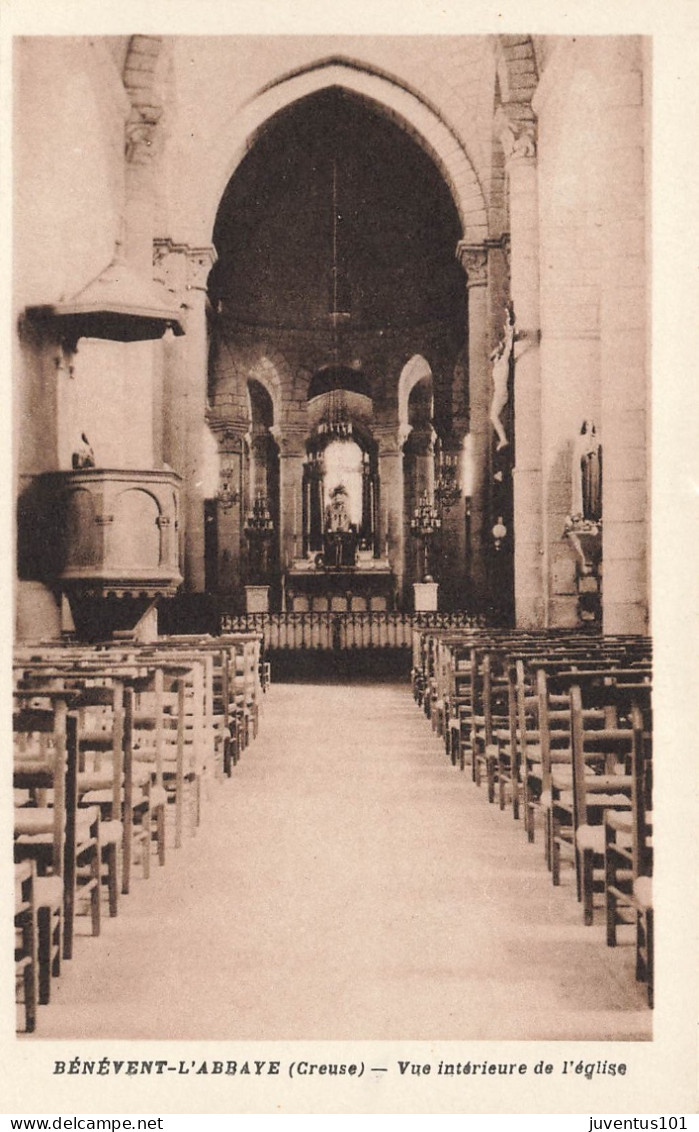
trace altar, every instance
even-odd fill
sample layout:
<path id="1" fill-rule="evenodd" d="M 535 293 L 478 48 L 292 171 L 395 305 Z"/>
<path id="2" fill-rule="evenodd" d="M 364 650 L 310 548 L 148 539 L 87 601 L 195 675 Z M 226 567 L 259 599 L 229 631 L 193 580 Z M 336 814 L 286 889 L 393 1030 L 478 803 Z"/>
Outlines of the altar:
<path id="1" fill-rule="evenodd" d="M 395 606 L 395 578 L 387 560 L 374 558 L 370 553 L 358 551 L 354 565 L 333 565 L 334 558 L 327 562 L 324 555 L 294 561 L 284 575 L 285 610 L 291 612 L 356 612 L 393 610 Z"/>

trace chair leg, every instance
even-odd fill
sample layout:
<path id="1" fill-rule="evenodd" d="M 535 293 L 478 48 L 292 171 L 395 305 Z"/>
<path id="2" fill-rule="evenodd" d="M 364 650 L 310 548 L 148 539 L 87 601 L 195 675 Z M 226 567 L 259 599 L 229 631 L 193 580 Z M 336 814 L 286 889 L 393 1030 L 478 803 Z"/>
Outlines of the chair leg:
<path id="1" fill-rule="evenodd" d="M 525 801 L 524 806 L 525 828 L 528 843 L 533 844 L 535 840 L 535 809 L 533 803 Z"/>
<path id="2" fill-rule="evenodd" d="M 105 852 L 107 871 L 107 881 L 109 905 L 109 912 L 111 917 L 115 917 L 118 912 L 118 846 L 116 842 L 112 842 L 105 847 Z"/>
<path id="3" fill-rule="evenodd" d="M 233 739 L 229 736 L 224 738 L 223 753 L 223 768 L 225 776 L 230 778 L 232 774 L 233 758 L 233 753 L 232 749 L 233 743 Z"/>
<path id="4" fill-rule="evenodd" d="M 38 975 L 38 1003 L 42 1005 L 48 1004 L 50 1000 L 51 969 L 52 925 L 53 909 L 49 906 L 40 906 L 37 910 L 37 935 Z"/>
<path id="5" fill-rule="evenodd" d="M 550 865 L 552 877 L 552 882 L 554 886 L 560 885 L 560 844 L 555 837 L 551 839 L 550 854 Z"/>
<path id="6" fill-rule="evenodd" d="M 91 910 L 92 932 L 92 936 L 99 936 L 101 929 L 101 852 L 98 844 L 92 856 L 92 869 Z"/>
<path id="7" fill-rule="evenodd" d="M 486 760 L 487 791 L 488 795 L 488 802 L 493 804 L 495 800 L 495 771 L 496 761 L 492 755 L 487 755 Z"/>
<path id="8" fill-rule="evenodd" d="M 617 902 L 614 890 L 616 886 L 616 871 L 612 857 L 613 852 L 608 849 L 605 855 L 605 903 L 606 925 L 606 938 L 607 946 L 614 948 L 617 944 Z"/>
<path id="9" fill-rule="evenodd" d="M 645 918 L 646 936 L 645 940 L 646 948 L 646 971 L 648 1003 L 651 1010 L 654 1006 L 654 913 L 652 908 L 648 908 L 645 913 Z"/>
<path id="10" fill-rule="evenodd" d="M 27 1033 L 32 1033 L 36 1030 L 37 1014 L 37 972 L 35 960 L 35 958 L 27 962 L 23 971 L 23 983 L 25 1015 L 25 1029 Z"/>
<path id="11" fill-rule="evenodd" d="M 155 814 L 156 832 L 158 851 L 158 861 L 160 866 L 164 866 L 166 857 L 166 842 L 165 835 L 166 831 L 165 818 L 165 806 L 161 803 L 156 808 Z"/>
<path id="12" fill-rule="evenodd" d="M 584 923 L 587 927 L 593 925 L 593 886 L 594 864 L 594 853 L 590 850 L 584 850 L 581 855 L 582 859 L 581 864 L 581 877 Z"/>

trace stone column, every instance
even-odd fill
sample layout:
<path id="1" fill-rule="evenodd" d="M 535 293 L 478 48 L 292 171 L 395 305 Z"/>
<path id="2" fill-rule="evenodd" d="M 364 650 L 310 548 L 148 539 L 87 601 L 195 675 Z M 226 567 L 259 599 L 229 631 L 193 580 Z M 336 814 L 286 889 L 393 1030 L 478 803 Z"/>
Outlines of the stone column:
<path id="1" fill-rule="evenodd" d="M 486 246 L 470 245 L 462 240 L 457 247 L 457 256 L 466 273 L 468 295 L 469 431 L 471 437 L 472 467 L 473 475 L 470 508 L 470 536 L 471 560 L 468 565 L 471 603 L 477 608 L 482 608 L 487 597 L 488 505 L 488 480 L 491 427 L 489 420 L 491 392 L 491 380 L 489 356 L 488 309 L 488 250 Z"/>
<path id="2" fill-rule="evenodd" d="M 208 276 L 217 256 L 213 247 L 191 248 L 185 245 L 174 245 L 167 241 L 156 241 L 155 251 L 156 271 L 171 290 L 180 294 L 186 306 L 186 334 L 182 339 L 166 341 L 164 347 L 163 409 L 164 417 L 162 441 L 164 458 L 182 478 L 182 512 L 184 519 L 184 565 L 185 587 L 189 592 L 203 592 L 205 587 L 204 538 L 204 442 L 207 407 L 208 343 L 206 314 Z"/>
<path id="3" fill-rule="evenodd" d="M 600 308 L 603 481 L 603 628 L 605 633 L 648 633 L 648 599 L 649 493 L 647 460 L 648 354 L 646 279 L 645 159 L 642 61 L 638 41 L 630 38 L 606 40 L 604 47 L 615 65 L 602 68 L 607 86 L 604 96 L 603 138 L 605 153 L 605 191 L 602 203 L 602 262 Z M 621 57 L 627 62 L 627 70 L 619 74 Z"/>
<path id="4" fill-rule="evenodd" d="M 514 484 L 515 548 L 514 552 L 516 625 L 525 629 L 544 625 L 543 528 L 541 388 L 539 347 L 540 335 L 539 297 L 539 237 L 535 123 L 530 109 L 519 105 L 501 107 L 496 117 L 496 127 L 504 150 L 509 187 L 511 253 L 511 293 L 516 325 L 514 394 L 515 402 L 515 453 Z"/>
<path id="5" fill-rule="evenodd" d="M 219 419 L 212 423 L 212 428 L 217 435 L 219 446 L 219 497 L 217 506 L 218 558 L 218 583 L 220 592 L 241 597 L 243 536 L 243 526 L 245 510 L 245 487 L 243 469 L 245 437 L 248 422 L 232 419 L 225 421 Z"/>
<path id="6" fill-rule="evenodd" d="M 404 583 L 407 589 L 410 582 L 422 582 L 426 574 L 437 571 L 439 567 L 433 542 L 429 553 L 425 555 L 423 541 L 417 539 L 408 532 L 407 528 L 414 508 L 418 506 L 425 494 L 431 503 L 434 499 L 434 435 L 431 427 L 427 429 L 415 427 L 411 430 L 408 442 L 404 445 L 402 462 L 403 482 L 402 512 L 404 517 Z M 412 476 L 406 474 L 411 468 Z"/>
<path id="7" fill-rule="evenodd" d="M 287 570 L 296 558 L 301 557 L 303 552 L 303 488 L 304 464 L 306 459 L 305 438 L 301 432 L 286 431 L 278 437 L 280 453 L 280 559 L 282 571 Z"/>
<path id="8" fill-rule="evenodd" d="M 463 423 L 454 422 L 454 431 L 440 443 L 441 452 L 451 457 L 455 463 L 455 477 L 458 494 L 448 507 L 444 500 L 438 499 L 442 520 L 437 569 L 440 583 L 443 607 L 448 610 L 471 608 L 473 600 L 466 532 L 466 505 L 461 487 L 460 469 L 464 440 L 467 430 Z"/>
<path id="9" fill-rule="evenodd" d="M 387 556 L 395 577 L 397 594 L 402 598 L 405 569 L 405 530 L 403 472 L 403 449 L 398 437 L 396 424 L 374 428 L 374 436 L 378 443 L 379 469 L 379 515 L 378 534 L 380 542 L 381 557 Z"/>

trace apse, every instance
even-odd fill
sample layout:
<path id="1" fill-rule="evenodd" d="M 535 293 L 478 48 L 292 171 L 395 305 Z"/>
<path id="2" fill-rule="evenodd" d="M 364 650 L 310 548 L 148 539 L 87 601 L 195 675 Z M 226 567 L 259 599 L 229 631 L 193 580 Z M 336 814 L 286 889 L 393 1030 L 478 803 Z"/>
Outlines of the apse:
<path id="1" fill-rule="evenodd" d="M 212 295 L 234 316 L 246 323 L 326 330 L 333 308 L 350 319 L 352 329 L 417 325 L 432 320 L 459 319 L 463 304 L 463 278 L 453 252 L 462 233 L 453 200 L 434 163 L 405 131 L 382 115 L 379 108 L 337 87 L 297 101 L 266 122 L 226 189 L 213 233 L 219 259 L 211 281 Z"/>
<path id="2" fill-rule="evenodd" d="M 418 432 L 430 433 L 432 419 L 447 422 L 451 415 L 454 362 L 464 345 L 466 307 L 463 274 L 454 254 L 462 231 L 454 202 L 438 168 L 412 137 L 375 104 L 337 87 L 298 100 L 272 117 L 258 132 L 222 196 L 214 231 L 218 261 L 209 278 L 213 349 L 209 385 L 213 419 L 220 418 L 219 435 L 225 436 L 243 388 L 254 424 L 252 460 L 243 459 L 242 476 L 257 495 L 263 487 L 274 515 L 273 480 L 279 467 L 279 502 L 274 537 L 278 575 L 268 582 L 295 610 L 330 601 L 330 570 L 334 601 L 364 599 L 411 608 L 411 546 L 404 540 L 409 506 L 415 493 L 414 460 L 407 471 L 413 480 L 403 488 L 404 471 L 387 463 L 389 447 L 396 443 L 408 402 L 400 379 L 409 359 L 418 357 L 430 379 L 426 395 L 421 385 L 409 404 Z M 240 543 L 234 508 L 217 514 L 221 547 L 228 540 L 228 578 Z M 273 417 L 250 378 L 273 365 L 280 394 Z M 267 485 L 259 483 L 262 432 L 276 441 L 269 449 Z M 432 482 L 428 468 L 419 481 Z"/>

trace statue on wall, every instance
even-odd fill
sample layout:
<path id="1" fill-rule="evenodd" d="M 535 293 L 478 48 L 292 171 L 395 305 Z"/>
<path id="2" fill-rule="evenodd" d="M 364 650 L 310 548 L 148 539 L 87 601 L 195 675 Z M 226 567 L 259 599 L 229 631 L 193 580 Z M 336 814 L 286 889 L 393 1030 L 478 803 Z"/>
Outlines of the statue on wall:
<path id="1" fill-rule="evenodd" d="M 596 523 L 602 519 L 602 453 L 594 422 L 587 420 L 583 424 L 579 435 L 573 448 L 572 471 L 572 498 L 571 515 L 585 521 Z"/>
<path id="2" fill-rule="evenodd" d="M 84 431 L 81 435 L 81 442 L 76 450 L 72 455 L 72 466 L 73 470 L 77 470 L 95 467 L 95 459 L 93 450 Z"/>
<path id="3" fill-rule="evenodd" d="M 510 360 L 515 339 L 515 326 L 513 309 L 510 303 L 507 308 L 507 316 L 504 328 L 504 336 L 490 355 L 492 366 L 493 389 L 490 413 L 490 420 L 499 439 L 495 450 L 499 451 L 510 444 L 500 417 L 508 401 L 509 393 L 508 387 L 510 366 Z"/>
<path id="4" fill-rule="evenodd" d="M 348 504 L 348 492 L 343 484 L 339 484 L 330 492 L 330 501 L 326 508 L 324 546 L 325 565 L 337 568 L 344 567 L 351 567 L 355 565 L 358 538 L 356 525 L 351 522 Z"/>
<path id="5" fill-rule="evenodd" d="M 345 486 L 341 484 L 332 489 L 330 501 L 326 509 L 326 531 L 350 531 L 350 518 L 347 503 L 347 492 Z"/>

